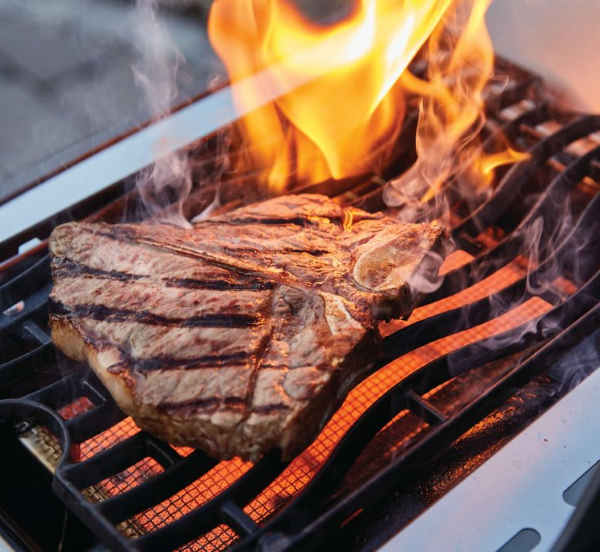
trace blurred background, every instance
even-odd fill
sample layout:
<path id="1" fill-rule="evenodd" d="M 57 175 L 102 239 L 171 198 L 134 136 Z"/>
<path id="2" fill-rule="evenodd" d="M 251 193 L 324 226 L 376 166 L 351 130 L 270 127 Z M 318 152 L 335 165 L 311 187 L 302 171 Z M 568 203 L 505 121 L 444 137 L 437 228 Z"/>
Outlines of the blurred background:
<path id="1" fill-rule="evenodd" d="M 139 62 L 145 42 L 153 37 L 140 35 L 139 17 L 134 0 L 0 0 L 0 203 L 48 172 L 148 120 L 152 113 L 143 92 L 136 83 L 132 69 Z M 600 2 L 589 0 L 494 0 L 487 19 L 497 51 L 538 71 L 565 89 L 586 109 L 598 110 L 600 106 L 600 75 L 597 51 L 597 25 L 600 20 Z M 210 84 L 224 78 L 223 68 L 206 39 L 206 20 L 211 0 L 155 0 L 160 13 L 160 21 L 180 54 L 175 88 L 166 101 L 171 105 L 177 105 L 205 91 Z M 347 10 L 352 0 L 294 0 L 313 17 L 332 18 Z M 175 58 L 172 52 L 170 66 L 174 68 Z"/>
<path id="2" fill-rule="evenodd" d="M 150 118 L 150 107 L 134 78 L 132 69 L 141 58 L 139 34 L 134 31 L 139 23 L 134 0 L 0 0 L 0 201 L 11 195 L 40 175 L 127 131 Z M 223 74 L 222 66 L 212 52 L 205 33 L 205 18 L 208 1 L 161 0 L 160 20 L 183 58 L 177 71 L 176 96 L 169 100 L 175 105 L 204 91 L 213 78 Z"/>

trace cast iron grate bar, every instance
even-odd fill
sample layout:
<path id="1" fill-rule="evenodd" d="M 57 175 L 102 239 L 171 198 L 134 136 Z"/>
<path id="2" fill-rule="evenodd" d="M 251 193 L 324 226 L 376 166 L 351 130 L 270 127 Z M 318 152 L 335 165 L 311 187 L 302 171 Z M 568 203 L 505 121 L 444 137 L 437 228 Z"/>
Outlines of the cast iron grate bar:
<path id="1" fill-rule="evenodd" d="M 570 143 L 588 135 L 600 129 L 600 115 L 581 116 L 570 124 L 563 127 L 555 133 L 540 142 L 529 151 L 531 158 L 512 167 L 497 187 L 492 197 L 454 228 L 452 233 L 455 238 L 460 239 L 460 234 L 465 233 L 474 237 L 486 228 L 493 225 L 505 213 L 522 191 L 527 182 L 533 179 L 540 166 Z"/>
<path id="2" fill-rule="evenodd" d="M 51 283 L 47 282 L 44 286 L 36 291 L 25 299 L 23 307 L 14 311 L 14 314 L 8 314 L 0 315 L 0 335 L 5 332 L 12 331 L 19 325 L 27 319 L 40 312 L 47 306 L 47 299 L 50 293 L 52 287 Z"/>
<path id="3" fill-rule="evenodd" d="M 50 337 L 37 323 L 32 320 L 26 320 L 22 326 L 23 331 L 36 341 L 41 345 L 48 345 L 52 341 Z"/>
<path id="4" fill-rule="evenodd" d="M 173 493 L 173 489 L 182 489 L 206 473 L 215 466 L 217 462 L 198 450 L 169 467 L 163 472 L 156 475 L 130 490 L 107 499 L 97 505 L 98 511 L 114 524 L 118 523 L 132 517 L 138 513 L 154 506 L 170 497 Z"/>
<path id="5" fill-rule="evenodd" d="M 35 290 L 46 285 L 50 278 L 50 262 L 49 255 L 45 255 L 22 273 L 0 286 L 0 311 L 8 308 L 20 300 L 31 293 L 31 290 Z"/>
<path id="6" fill-rule="evenodd" d="M 125 418 L 125 416 L 112 399 L 92 409 L 66 421 L 65 424 L 74 443 L 80 443 L 89 439 L 101 432 L 106 430 L 115 425 Z"/>
<path id="7" fill-rule="evenodd" d="M 485 98 L 485 111 L 488 116 L 492 116 L 509 106 L 517 103 L 527 96 L 529 91 L 541 86 L 542 82 L 540 78 L 532 75 L 531 77 L 522 79 L 517 82 L 503 88 L 500 94 L 487 94 Z"/>
<path id="8" fill-rule="evenodd" d="M 98 453 L 87 460 L 64 466 L 61 470 L 62 476 L 69 480 L 78 489 L 84 489 L 110 476 L 123 471 L 143 458 L 148 455 L 146 447 L 146 435 L 141 432 Z"/>
<path id="9" fill-rule="evenodd" d="M 44 405 L 57 410 L 61 407 L 69 403 L 72 399 L 80 394 L 81 384 L 81 379 L 75 374 L 71 374 L 43 388 L 29 394 L 25 398 L 31 401 L 37 402 Z"/>
<path id="10" fill-rule="evenodd" d="M 239 534 L 243 536 L 253 535 L 258 529 L 258 525 L 236 504 L 230 500 L 223 503 L 221 507 L 221 513 L 223 518 L 223 522 L 229 525 Z"/>
<path id="11" fill-rule="evenodd" d="M 576 186 L 577 182 L 589 173 L 592 161 L 600 159 L 600 146 L 578 159 L 552 181 L 535 204 L 513 232 L 494 247 L 484 252 L 467 264 L 446 274 L 441 287 L 436 291 L 424 298 L 423 303 L 427 304 L 456 293 L 461 290 L 490 275 L 516 257 L 522 249 L 532 225 L 539 216 L 546 221 L 540 237 L 540 253 L 542 262 L 547 251 L 550 240 L 553 236 L 552 232 L 555 228 L 555 224 L 548 224 L 557 205 L 562 204 L 570 190 Z M 462 237 L 455 236 L 458 242 L 464 241 Z"/>
<path id="12" fill-rule="evenodd" d="M 172 549 L 183 545 L 204 532 L 208 531 L 221 522 L 221 509 L 224 504 L 231 501 L 236 504 L 246 504 L 255 496 L 282 471 L 285 466 L 279 459 L 279 451 L 274 451 L 263 458 L 242 477 L 212 500 L 168 525 L 135 540 L 134 549 L 142 551 Z"/>
<path id="13" fill-rule="evenodd" d="M 440 411 L 433 405 L 411 389 L 406 392 L 405 394 L 409 409 L 414 413 L 426 421 L 430 425 L 437 425 L 448 420 L 447 416 Z"/>
<path id="14" fill-rule="evenodd" d="M 0 382 L 9 382 L 19 377 L 26 376 L 31 373 L 36 366 L 42 366 L 54 362 L 55 356 L 55 351 L 52 344 L 48 342 L 16 358 L 10 360 L 3 364 L 0 364 Z"/>

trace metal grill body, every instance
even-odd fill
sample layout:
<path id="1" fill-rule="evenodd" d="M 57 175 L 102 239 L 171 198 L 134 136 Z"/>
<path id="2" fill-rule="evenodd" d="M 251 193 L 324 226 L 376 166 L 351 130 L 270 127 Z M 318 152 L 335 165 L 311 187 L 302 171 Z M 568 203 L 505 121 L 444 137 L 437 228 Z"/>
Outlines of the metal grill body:
<path id="1" fill-rule="evenodd" d="M 530 151 L 530 159 L 502 172 L 491 194 L 473 210 L 457 190 L 452 198 L 451 235 L 459 251 L 447 265 L 442 287 L 425 298 L 410 320 L 383 325 L 382 358 L 369 376 L 355 388 L 312 445 L 289 465 L 281 464 L 276 450 L 254 465 L 236 460 L 218 463 L 199 451 L 176 449 L 139 430 L 121 412 L 93 374 L 59 356 L 63 377 L 50 376 L 34 391 L 19 383 L 45 365 L 56 365 L 57 357 L 46 328 L 47 300 L 51 285 L 48 255 L 42 245 L 7 271 L 15 276 L 1 285 L 0 335 L 12 346 L 0 368 L 0 418 L 19 425 L 22 435 L 44 426 L 55 437 L 63 453 L 51 463 L 52 485 L 59 498 L 112 550 L 214 550 L 231 546 L 235 549 L 291 550 L 317 547 L 322 538 L 380 499 L 391 488 L 408 487 L 435 468 L 435 460 L 444 456 L 534 384 L 545 388 L 526 408 L 526 416 L 513 418 L 507 435 L 512 435 L 532 418 L 531 408 L 547 408 L 567 390 L 546 373 L 556 359 L 594 331 L 600 323 L 600 116 L 577 116 L 553 109 L 542 100 L 538 81 L 517 71 L 515 80 L 499 93 L 489 92 L 486 147 L 492 148 L 500 131 L 516 146 Z M 293 191 L 327 193 L 343 204 L 373 210 L 383 207 L 381 181 L 367 177 L 300 187 Z M 100 199 L 109 204 L 93 217 L 110 220 L 125 209 L 132 196 L 125 181 L 116 185 Z M 541 222 L 534 259 L 524 256 L 533 228 Z M 456 481 L 468 474 L 501 444 L 495 441 Z M 14 253 L 17 242 L 32 234 L 26 233 L 4 243 L 4 256 Z M 66 212 L 35 230 L 47 235 L 53 225 L 70 217 Z M 410 161 L 410 152 L 389 170 L 392 176 Z M 92 202 L 76 214 L 89 215 L 99 206 Z M 557 227 L 556 218 L 569 216 L 572 224 Z M 415 118 L 407 118 L 406 132 L 414 131 Z"/>

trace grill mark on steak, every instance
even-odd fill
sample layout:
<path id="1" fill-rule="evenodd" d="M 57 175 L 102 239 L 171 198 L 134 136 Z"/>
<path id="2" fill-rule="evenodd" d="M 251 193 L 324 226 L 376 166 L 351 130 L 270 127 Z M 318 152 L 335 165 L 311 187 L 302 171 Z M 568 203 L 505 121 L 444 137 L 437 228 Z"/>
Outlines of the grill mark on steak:
<path id="1" fill-rule="evenodd" d="M 231 282 L 223 279 L 209 280 L 201 280 L 190 278 L 164 278 L 160 280 L 167 287 L 174 287 L 186 289 L 202 289 L 218 291 L 260 291 L 273 289 L 275 285 L 273 282 L 256 279 L 250 279 L 240 282 Z M 95 268 L 63 257 L 64 258 L 55 258 L 54 276 L 65 278 L 86 275 L 101 279 L 124 281 L 135 281 L 145 279 L 151 279 L 151 275 L 141 274 L 135 274 L 113 270 L 109 271 Z"/>
<path id="2" fill-rule="evenodd" d="M 279 412 L 285 410 L 289 410 L 289 406 L 284 403 L 275 403 L 271 404 L 268 404 L 257 406 L 255 406 L 252 410 L 253 413 L 268 414 L 275 412 Z"/>
<path id="3" fill-rule="evenodd" d="M 261 369 L 264 360 L 265 354 L 273 337 L 275 330 L 274 325 L 271 325 L 269 331 L 260 342 L 255 355 L 254 356 L 254 365 L 249 380 L 245 398 L 245 409 L 243 417 L 238 425 L 244 423 L 252 413 L 252 404 L 253 403 L 256 390 L 259 373 Z"/>
<path id="4" fill-rule="evenodd" d="M 242 397 L 233 396 L 223 397 L 207 397 L 199 399 L 191 399 L 178 402 L 163 402 L 157 405 L 157 408 L 162 411 L 169 410 L 177 410 L 191 408 L 196 408 L 206 410 L 213 411 L 220 407 L 230 410 L 240 410 L 246 406 L 246 400 Z M 262 414 L 267 414 L 289 410 L 289 406 L 284 403 L 275 403 L 257 406 L 251 409 L 251 412 Z"/>
<path id="5" fill-rule="evenodd" d="M 121 362 L 111 365 L 111 368 L 117 369 L 128 364 L 133 365 L 142 371 L 181 369 L 189 370 L 196 369 L 206 369 L 227 366 L 244 366 L 248 360 L 257 355 L 256 351 L 247 351 L 223 355 L 206 355 L 201 357 L 187 358 L 168 357 L 164 356 L 140 359 L 129 358 Z M 290 366 L 279 364 L 261 364 L 260 369 L 281 370 L 291 371 L 307 367 L 306 365 Z"/>
<path id="6" fill-rule="evenodd" d="M 246 247 L 233 248 L 229 247 L 218 247 L 217 251 L 223 251 L 230 255 L 234 256 L 240 253 L 249 253 L 254 255 L 267 254 L 271 255 L 305 253 L 317 257 L 325 255 L 330 253 L 330 251 L 323 249 L 309 249 L 293 248 L 273 249 Z"/>
<path id="7" fill-rule="evenodd" d="M 197 226 L 204 224 L 223 224 L 239 226 L 256 224 L 275 225 L 283 225 L 290 224 L 304 227 L 315 223 L 308 218 L 310 217 L 301 216 L 287 218 L 281 217 L 247 217 L 230 219 L 206 220 L 197 224 Z"/>
<path id="8" fill-rule="evenodd" d="M 247 283 L 232 283 L 225 280 L 216 280 L 212 281 L 198 280 L 183 278 L 168 278 L 163 280 L 167 287 L 174 287 L 190 289 L 203 289 L 219 291 L 241 291 L 245 290 L 250 291 L 259 291 L 270 290 L 275 287 L 275 283 L 257 279 L 248 281 Z"/>
<path id="9" fill-rule="evenodd" d="M 138 370 L 145 371 L 180 369 L 213 368 L 223 366 L 228 366 L 243 365 L 244 361 L 248 361 L 255 353 L 252 351 L 239 351 L 241 352 L 221 355 L 207 355 L 191 358 L 181 358 L 166 356 L 160 356 L 144 359 L 131 359 L 127 361 L 134 365 Z"/>
<path id="10" fill-rule="evenodd" d="M 217 313 L 185 318 L 175 317 L 166 317 L 142 310 L 138 311 L 112 308 L 99 304 L 79 304 L 68 306 L 58 300 L 50 299 L 49 303 L 50 313 L 58 315 L 74 315 L 81 318 L 88 318 L 94 320 L 112 322 L 137 322 L 150 325 L 189 327 L 214 327 L 243 328 L 255 325 L 260 322 L 260 317 L 253 315 L 230 313 Z"/>
<path id="11" fill-rule="evenodd" d="M 67 277 L 85 275 L 93 276 L 99 278 L 122 281 L 139 280 L 149 277 L 146 275 L 140 275 L 112 270 L 108 271 L 91 267 L 75 261 L 71 259 L 63 257 L 54 259 L 54 271 L 55 277 Z"/>
<path id="12" fill-rule="evenodd" d="M 290 371 L 305 368 L 313 367 L 313 365 L 309 365 L 303 364 L 295 365 L 276 364 L 268 363 L 264 363 L 261 365 L 261 369 L 278 370 L 283 370 Z"/>
<path id="13" fill-rule="evenodd" d="M 118 241 L 126 241 L 156 247 L 163 250 L 183 256 L 196 259 L 200 259 L 215 266 L 225 267 L 231 270 L 231 266 L 199 251 L 182 246 L 178 246 L 172 243 L 166 243 L 158 240 L 137 235 L 134 231 L 124 228 L 112 228 L 108 231 L 98 230 L 93 233 L 101 236 Z M 229 247 L 217 247 L 213 248 L 218 252 L 222 252 L 234 256 L 240 253 L 261 254 L 267 254 L 271 255 L 282 254 L 291 254 L 306 253 L 317 257 L 332 253 L 328 250 L 324 249 L 312 249 L 290 248 L 275 249 L 244 247 L 235 248 Z M 236 270 L 240 269 L 236 266 Z"/>
<path id="14" fill-rule="evenodd" d="M 178 402 L 173 402 L 169 401 L 160 403 L 157 407 L 161 410 L 170 410 L 186 408 L 197 408 L 209 410 L 215 410 L 222 405 L 234 409 L 239 409 L 245 405 L 245 399 L 242 397 L 230 396 L 222 398 L 222 397 L 213 396 L 195 399 L 191 399 Z"/>

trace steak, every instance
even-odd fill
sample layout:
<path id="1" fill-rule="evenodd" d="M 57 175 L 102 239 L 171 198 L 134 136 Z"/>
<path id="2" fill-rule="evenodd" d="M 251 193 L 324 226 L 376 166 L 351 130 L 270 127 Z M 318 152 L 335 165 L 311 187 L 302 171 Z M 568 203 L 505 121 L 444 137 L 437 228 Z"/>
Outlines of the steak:
<path id="1" fill-rule="evenodd" d="M 381 214 L 342 207 L 325 196 L 307 194 L 278 197 L 196 223 L 190 229 L 155 223 L 124 224 L 68 223 L 55 228 L 50 240 L 54 286 L 50 299 L 50 322 L 54 343 L 70 358 L 88 362 L 121 407 L 140 427 L 173 444 L 198 447 L 220 460 L 238 455 L 254 461 L 272 447 L 280 448 L 284 460 L 292 458 L 314 437 L 359 378 L 375 363 L 379 339 L 378 321 L 408 315 L 413 308 L 423 270 L 437 272 L 436 256 L 428 254 L 443 234 L 439 223 L 404 224 Z"/>

